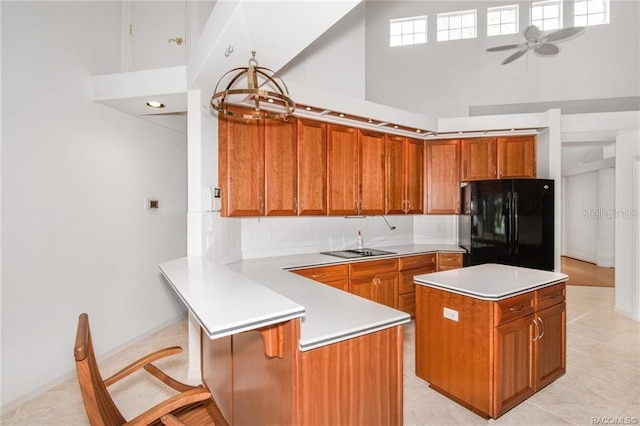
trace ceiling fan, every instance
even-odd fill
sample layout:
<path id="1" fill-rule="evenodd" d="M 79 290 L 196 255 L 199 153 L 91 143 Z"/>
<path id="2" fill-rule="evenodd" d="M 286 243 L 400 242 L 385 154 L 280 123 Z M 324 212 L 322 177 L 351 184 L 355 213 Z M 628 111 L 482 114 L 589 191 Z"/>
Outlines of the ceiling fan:
<path id="1" fill-rule="evenodd" d="M 504 65 L 513 61 L 524 55 L 529 49 L 541 55 L 545 55 L 549 56 L 556 55 L 559 51 L 558 47 L 550 43 L 562 40 L 583 31 L 585 27 L 572 27 L 563 29 L 544 35 L 535 25 L 531 25 L 525 30 L 524 34 L 525 42 L 520 44 L 515 44 L 493 47 L 486 50 L 490 52 L 508 50 L 518 48 L 519 50 L 505 59 L 501 64 Z"/>

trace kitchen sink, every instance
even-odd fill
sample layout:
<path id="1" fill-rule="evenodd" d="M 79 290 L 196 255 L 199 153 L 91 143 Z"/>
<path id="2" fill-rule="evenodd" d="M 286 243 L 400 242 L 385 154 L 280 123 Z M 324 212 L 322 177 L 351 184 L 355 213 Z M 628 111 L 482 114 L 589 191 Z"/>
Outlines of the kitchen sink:
<path id="1" fill-rule="evenodd" d="M 365 248 L 359 249 L 343 250 L 335 251 L 321 252 L 321 254 L 324 254 L 338 257 L 348 259 L 377 256 L 397 254 L 394 252 Z"/>

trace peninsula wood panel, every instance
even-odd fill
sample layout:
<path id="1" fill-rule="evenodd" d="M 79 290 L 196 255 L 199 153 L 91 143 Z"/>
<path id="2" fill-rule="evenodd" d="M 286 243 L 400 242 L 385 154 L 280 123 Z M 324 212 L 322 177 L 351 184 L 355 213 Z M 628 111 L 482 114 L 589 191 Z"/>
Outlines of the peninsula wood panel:
<path id="1" fill-rule="evenodd" d="M 333 215 L 346 215 L 357 214 L 359 195 L 359 186 L 358 177 L 359 171 L 358 162 L 359 154 L 358 131 L 353 128 L 329 124 L 327 128 L 327 138 L 328 142 L 327 151 L 328 174 L 327 178 L 328 196 L 328 214 Z"/>
<path id="2" fill-rule="evenodd" d="M 222 414 L 230 425 L 233 424 L 233 379 L 232 340 L 231 336 L 224 337 L 216 339 L 210 339 L 201 331 L 200 335 L 201 343 L 201 358 L 202 379 L 204 384 L 208 387 L 214 398 Z"/>
<path id="3" fill-rule="evenodd" d="M 326 190 L 327 172 L 327 127 L 326 123 L 311 120 L 297 119 L 297 205 L 298 215 L 327 215 L 327 194 Z"/>
<path id="4" fill-rule="evenodd" d="M 403 340 L 402 326 L 398 326 L 308 351 L 302 352 L 300 359 L 300 425 L 402 425 L 402 384 L 403 380 L 402 367 Z"/>
<path id="5" fill-rule="evenodd" d="M 265 208 L 264 215 L 269 216 L 291 216 L 297 214 L 296 200 L 297 184 L 297 144 L 296 119 L 291 118 L 287 121 L 279 120 L 268 120 L 264 122 L 265 158 Z"/>

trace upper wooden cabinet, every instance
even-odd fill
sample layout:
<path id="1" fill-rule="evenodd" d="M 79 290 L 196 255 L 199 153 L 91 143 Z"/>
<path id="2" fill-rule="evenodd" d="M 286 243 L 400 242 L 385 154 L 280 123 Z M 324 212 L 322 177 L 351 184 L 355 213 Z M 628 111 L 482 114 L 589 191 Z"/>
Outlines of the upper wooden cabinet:
<path id="1" fill-rule="evenodd" d="M 498 170 L 498 179 L 511 178 L 534 178 L 537 176 L 536 153 L 536 140 L 534 135 L 521 136 L 497 137 L 497 148 L 498 154 L 497 158 Z"/>
<path id="2" fill-rule="evenodd" d="M 297 119 L 297 210 L 299 215 L 327 215 L 327 194 L 326 190 L 327 170 L 327 127 L 326 123 L 311 120 Z"/>
<path id="3" fill-rule="evenodd" d="M 385 201 L 384 178 L 385 139 L 383 134 L 359 131 L 353 128 L 335 125 L 327 125 L 327 169 L 328 211 L 330 215 L 373 214 L 383 214 Z"/>
<path id="4" fill-rule="evenodd" d="M 219 177 L 222 194 L 222 216 L 258 216 L 262 215 L 273 216 L 296 215 L 297 172 L 296 119 L 290 117 L 288 121 L 279 120 L 257 121 L 221 116 L 219 120 Z"/>
<path id="5" fill-rule="evenodd" d="M 423 142 L 398 136 L 386 135 L 386 200 L 385 213 L 390 214 L 420 214 L 424 212 L 424 153 Z"/>
<path id="6" fill-rule="evenodd" d="M 221 211 L 223 216 L 256 216 L 264 214 L 265 192 L 264 160 L 265 156 L 264 131 L 263 121 L 254 121 L 222 116 L 219 119 L 219 180 L 221 188 Z"/>
<path id="7" fill-rule="evenodd" d="M 460 140 L 439 140 L 425 143 L 427 163 L 427 213 L 432 214 L 458 214 L 460 210 Z"/>
<path id="8" fill-rule="evenodd" d="M 265 192 L 264 215 L 269 216 L 295 215 L 297 211 L 296 201 L 297 183 L 297 147 L 296 120 L 291 117 L 288 121 L 270 120 L 264 122 L 265 135 L 264 139 L 265 147 L 264 152 Z"/>
<path id="9" fill-rule="evenodd" d="M 472 139 L 463 139 L 461 142 L 461 181 L 470 181 L 496 179 L 497 173 L 497 143 L 496 138 L 476 138 Z"/>

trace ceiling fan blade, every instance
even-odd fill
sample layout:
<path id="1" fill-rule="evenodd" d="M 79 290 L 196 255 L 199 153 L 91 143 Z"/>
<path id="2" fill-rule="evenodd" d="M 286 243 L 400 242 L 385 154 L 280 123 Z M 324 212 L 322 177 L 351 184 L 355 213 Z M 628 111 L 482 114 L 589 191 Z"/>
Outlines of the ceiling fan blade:
<path id="1" fill-rule="evenodd" d="M 500 51 L 509 50 L 511 49 L 523 47 L 523 45 L 521 44 L 513 44 L 511 45 L 506 45 L 494 47 L 486 49 L 486 51 L 492 52 L 496 51 Z"/>
<path id="2" fill-rule="evenodd" d="M 543 55 L 554 55 L 558 53 L 559 51 L 558 47 L 552 44 L 544 43 L 538 46 L 534 49 L 536 53 Z"/>
<path id="3" fill-rule="evenodd" d="M 561 40 L 569 37 L 575 34 L 582 32 L 584 29 L 584 27 L 574 27 L 570 28 L 567 28 L 556 31 L 547 35 L 543 37 L 543 41 L 547 42 L 551 42 Z"/>
<path id="4" fill-rule="evenodd" d="M 517 59 L 522 56 L 526 53 L 528 49 L 522 49 L 506 58 L 501 64 L 504 65 L 509 63 Z"/>
<path id="5" fill-rule="evenodd" d="M 539 29 L 534 25 L 530 25 L 525 31 L 524 36 L 526 40 L 531 41 L 535 41 L 539 39 L 541 35 L 541 33 Z"/>

